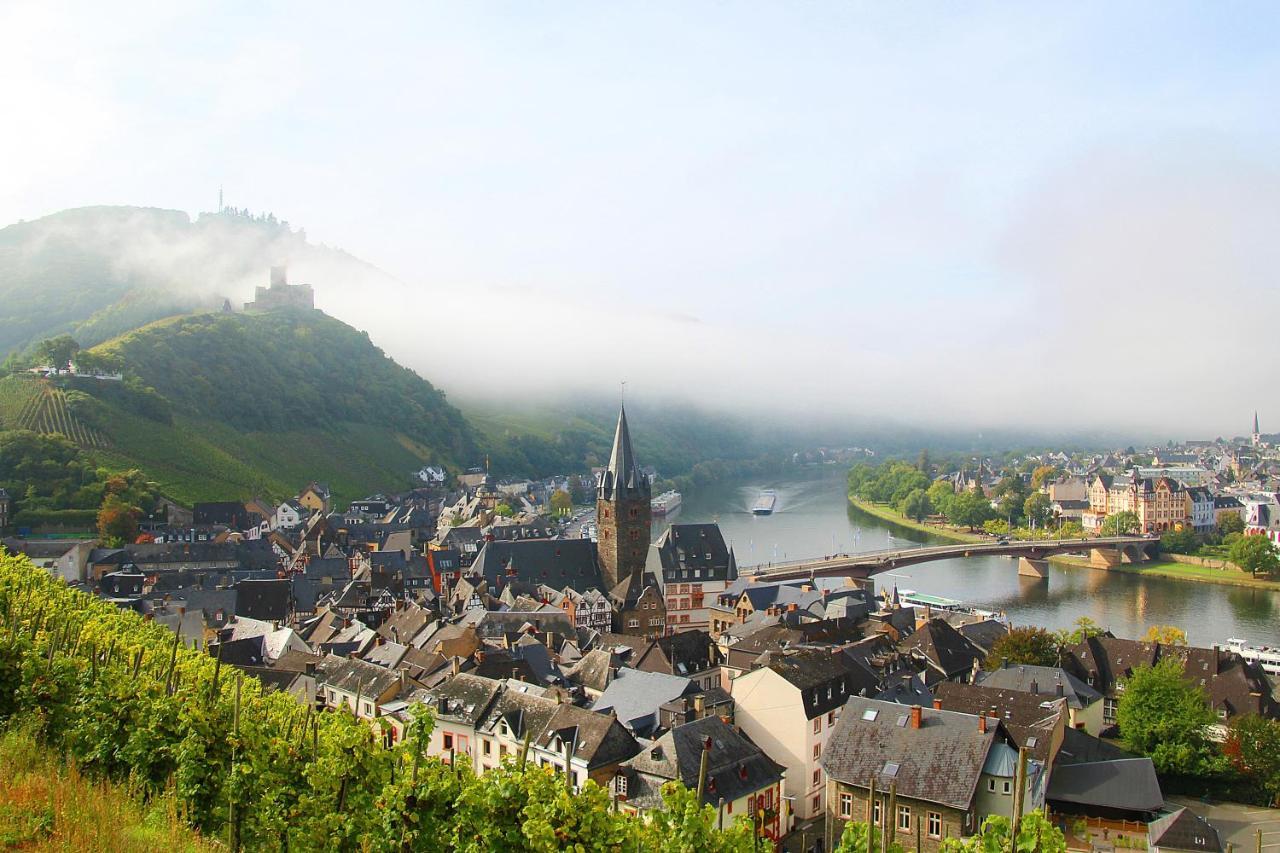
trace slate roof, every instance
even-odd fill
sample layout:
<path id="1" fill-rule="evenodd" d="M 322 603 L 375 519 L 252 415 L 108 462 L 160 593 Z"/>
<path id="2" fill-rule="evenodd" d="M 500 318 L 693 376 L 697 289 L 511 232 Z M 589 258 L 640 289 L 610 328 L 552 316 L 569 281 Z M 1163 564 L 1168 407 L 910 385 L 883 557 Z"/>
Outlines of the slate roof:
<path id="1" fill-rule="evenodd" d="M 640 655 L 634 664 L 635 668 L 687 677 L 719 665 L 723 657 L 718 646 L 706 631 L 692 630 L 665 636 L 653 641 Z"/>
<path id="2" fill-rule="evenodd" d="M 236 584 L 237 593 L 236 610 L 237 615 L 249 618 L 280 622 L 287 621 L 290 616 L 292 584 L 287 578 L 274 580 L 242 580 Z"/>
<path id="3" fill-rule="evenodd" d="M 427 692 L 428 702 L 438 719 L 448 719 L 474 726 L 488 713 L 501 688 L 501 681 L 461 672 Z"/>
<path id="4" fill-rule="evenodd" d="M 857 666 L 843 655 L 830 648 L 816 648 L 771 656 L 767 667 L 801 691 L 805 713 L 808 719 L 813 719 L 844 704 L 848 697 L 856 695 L 865 689 L 879 689 L 875 679 L 863 668 Z"/>
<path id="5" fill-rule="evenodd" d="M 1005 623 L 992 619 L 984 619 L 979 621 L 965 622 L 956 627 L 960 634 L 982 651 L 984 655 L 989 653 L 996 641 L 1009 634 L 1009 628 Z"/>
<path id="6" fill-rule="evenodd" d="M 628 803 L 643 809 L 661 806 L 660 790 L 662 781 L 678 780 L 691 789 L 697 788 L 704 745 L 709 738 L 712 747 L 708 753 L 706 785 L 702 802 L 714 806 L 722 799 L 728 803 L 779 782 L 785 769 L 771 759 L 758 747 L 716 716 L 709 716 L 674 728 L 646 747 L 628 762 L 628 767 L 640 774 L 654 778 L 654 784 L 644 786 L 643 793 L 634 793 L 628 785 Z"/>
<path id="7" fill-rule="evenodd" d="M 933 695 L 943 709 L 976 715 L 981 714 L 1000 719 L 1018 747 L 1026 746 L 1033 758 L 1042 762 L 1050 759 L 1051 735 L 1064 711 L 1062 700 L 1019 691 L 950 682 L 944 682 L 934 686 Z"/>
<path id="8" fill-rule="evenodd" d="M 913 729 L 909 721 L 911 709 L 892 703 L 855 697 L 847 702 L 821 755 L 821 764 L 829 777 L 847 785 L 866 788 L 874 775 L 879 789 L 886 787 L 890 779 L 886 772 L 896 765 L 897 796 L 968 810 L 974 798 L 979 778 L 993 744 L 1004 734 L 999 723 L 992 720 L 985 732 L 980 731 L 978 716 L 923 707 L 921 728 Z M 898 724 L 906 716 L 905 725 Z"/>
<path id="9" fill-rule="evenodd" d="M 1092 686 L 1104 693 L 1112 689 L 1118 680 L 1131 674 L 1134 669 L 1144 666 L 1153 666 L 1158 657 L 1158 644 L 1098 635 L 1088 639 L 1070 649 L 1063 659 L 1064 667 L 1088 684 L 1093 676 Z"/>
<path id="10" fill-rule="evenodd" d="M 712 580 L 731 581 L 737 577 L 737 565 L 733 553 L 727 545 L 718 524 L 714 523 L 671 524 L 653 545 L 661 569 L 663 583 Z M 678 573 L 688 571 L 687 577 Z"/>
<path id="11" fill-rule="evenodd" d="M 588 770 L 624 761 L 637 753 L 640 747 L 637 741 L 613 715 L 598 713 L 567 704 L 560 704 L 548 721 L 544 732 L 537 742 L 541 748 L 551 748 L 555 736 L 572 740 L 575 744 L 573 755 L 586 761 Z"/>
<path id="12" fill-rule="evenodd" d="M 1077 805 L 1103 807 L 1133 812 L 1156 812 L 1162 807 L 1164 800 L 1151 759 L 1136 758 L 1062 765 L 1055 768 L 1050 778 L 1046 796 L 1046 800 Z"/>
<path id="13" fill-rule="evenodd" d="M 539 738 L 545 731 L 548 723 L 561 703 L 534 688 L 508 682 L 495 703 L 491 707 L 480 726 L 482 730 L 491 733 L 497 731 L 500 723 L 505 721 L 514 738 L 523 739 L 527 733 L 532 733 L 532 738 Z"/>
<path id="14" fill-rule="evenodd" d="M 642 735 L 652 732 L 658 725 L 659 709 L 663 704 L 697 692 L 697 686 L 687 678 L 656 672 L 647 672 L 630 668 L 619 670 L 602 693 L 591 706 L 592 710 L 602 712 L 612 709 L 619 720 L 630 729 Z"/>
<path id="15" fill-rule="evenodd" d="M 1045 698 L 1063 697 L 1070 708 L 1083 709 L 1102 699 L 1102 694 L 1062 668 L 1019 664 L 1011 665 L 980 674 L 978 680 L 981 686 L 1030 693 Z"/>
<path id="16" fill-rule="evenodd" d="M 570 587 L 580 592 L 592 589 L 603 589 L 603 582 L 597 557 L 596 545 L 588 539 L 494 541 L 485 543 L 476 557 L 471 571 L 481 574 L 493 589 L 497 590 L 507 583 L 517 581 L 533 585 L 544 584 L 559 588 Z"/>
<path id="17" fill-rule="evenodd" d="M 1150 845 L 1164 851 L 1209 851 L 1209 853 L 1221 853 L 1223 846 L 1217 831 L 1205 818 L 1184 807 L 1160 817 L 1148 826 L 1148 840 Z"/>
<path id="18" fill-rule="evenodd" d="M 411 603 L 391 612 L 383 623 L 376 631 L 379 635 L 389 640 L 400 643 L 409 644 L 428 624 L 434 620 L 434 615 L 431 611 Z"/>
<path id="19" fill-rule="evenodd" d="M 378 697 L 397 684 L 400 678 L 399 674 L 358 659 L 344 658 L 329 654 L 317 666 L 317 681 L 352 694 L 359 692 L 362 696 Z"/>
<path id="20" fill-rule="evenodd" d="M 943 619 L 935 617 L 931 619 L 909 637 L 902 641 L 900 648 L 918 655 L 929 662 L 936 671 L 926 674 L 926 683 L 933 683 L 939 680 L 945 680 L 972 671 L 975 661 L 980 665 L 985 656 L 982 651 Z"/>
<path id="21" fill-rule="evenodd" d="M 647 498 L 651 495 L 651 482 L 640 472 L 633 449 L 624 406 L 619 413 L 613 444 L 607 466 L 601 475 L 597 491 L 597 498 L 606 501 Z"/>

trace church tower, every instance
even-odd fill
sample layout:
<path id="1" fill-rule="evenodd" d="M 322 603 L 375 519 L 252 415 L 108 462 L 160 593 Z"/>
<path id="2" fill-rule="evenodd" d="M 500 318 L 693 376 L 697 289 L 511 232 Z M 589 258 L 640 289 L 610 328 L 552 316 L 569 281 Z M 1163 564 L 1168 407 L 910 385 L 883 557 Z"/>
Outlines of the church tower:
<path id="1" fill-rule="evenodd" d="M 606 593 L 612 592 L 622 581 L 631 581 L 637 590 L 642 580 L 651 538 L 651 483 L 639 470 L 633 451 L 625 411 L 622 407 L 619 415 L 610 459 L 597 487 L 597 528 L 598 552 Z"/>
<path id="2" fill-rule="evenodd" d="M 1259 418 L 1256 409 L 1253 424 L 1253 430 L 1251 436 L 1251 444 L 1256 447 L 1261 444 L 1261 438 Z"/>

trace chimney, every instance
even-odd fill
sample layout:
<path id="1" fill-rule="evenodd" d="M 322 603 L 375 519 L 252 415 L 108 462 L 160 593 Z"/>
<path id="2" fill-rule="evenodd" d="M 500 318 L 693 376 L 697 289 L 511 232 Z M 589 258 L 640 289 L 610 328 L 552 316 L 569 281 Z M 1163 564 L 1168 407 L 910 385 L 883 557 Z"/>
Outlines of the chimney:
<path id="1" fill-rule="evenodd" d="M 933 703 L 933 708 L 936 710 L 942 710 L 942 700 L 934 698 Z"/>
<path id="2" fill-rule="evenodd" d="M 461 669 L 461 659 L 455 656 L 451 658 L 452 668 L 452 673 L 455 677 L 460 673 Z"/>
<path id="3" fill-rule="evenodd" d="M 978 723 L 979 733 L 984 735 L 987 731 L 987 719 L 985 714 L 980 714 Z"/>
<path id="4" fill-rule="evenodd" d="M 922 709 L 920 705 L 913 705 L 911 708 L 911 727 L 914 729 L 920 729 L 922 722 Z"/>
<path id="5" fill-rule="evenodd" d="M 477 664 L 482 664 L 485 659 L 485 652 L 482 650 L 477 650 L 474 655 Z"/>
<path id="6" fill-rule="evenodd" d="M 1057 697 L 1062 698 L 1064 695 L 1064 685 L 1060 682 L 1055 685 L 1055 693 Z"/>
<path id="7" fill-rule="evenodd" d="M 693 705 L 695 713 L 699 719 L 704 715 L 705 705 L 705 694 L 698 694 L 693 697 Z"/>
<path id="8" fill-rule="evenodd" d="M 1033 679 L 1030 684 L 1030 693 L 1038 695 L 1038 688 L 1039 686 L 1037 681 Z"/>
<path id="9" fill-rule="evenodd" d="M 382 635 L 378 635 L 375 640 L 377 646 L 383 646 L 385 643 L 385 639 Z"/>
<path id="10" fill-rule="evenodd" d="M 798 604 L 793 602 L 787 605 L 787 612 L 794 612 L 798 610 Z"/>

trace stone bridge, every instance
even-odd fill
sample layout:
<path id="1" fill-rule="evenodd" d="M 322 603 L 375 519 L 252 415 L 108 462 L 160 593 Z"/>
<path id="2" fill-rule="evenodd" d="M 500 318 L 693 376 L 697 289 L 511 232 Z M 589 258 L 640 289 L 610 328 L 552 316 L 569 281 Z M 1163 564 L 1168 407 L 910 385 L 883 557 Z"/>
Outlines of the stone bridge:
<path id="1" fill-rule="evenodd" d="M 1159 544 L 1157 539 L 1134 536 L 1024 541 L 964 543 L 837 555 L 816 559 L 743 567 L 739 572 L 758 581 L 777 581 L 840 576 L 864 579 L 883 572 L 931 561 L 979 556 L 1009 556 L 1018 558 L 1018 574 L 1042 580 L 1048 577 L 1047 558 L 1058 554 L 1089 551 L 1091 565 L 1101 568 L 1110 568 L 1123 563 L 1143 562 L 1149 558 L 1149 549 Z"/>

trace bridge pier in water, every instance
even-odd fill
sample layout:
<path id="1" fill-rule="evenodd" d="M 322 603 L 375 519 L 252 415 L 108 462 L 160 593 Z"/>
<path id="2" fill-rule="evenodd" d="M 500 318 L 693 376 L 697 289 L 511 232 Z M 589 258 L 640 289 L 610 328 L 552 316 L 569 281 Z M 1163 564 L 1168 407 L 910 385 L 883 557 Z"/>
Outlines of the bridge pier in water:
<path id="1" fill-rule="evenodd" d="M 1049 576 L 1049 565 L 1047 559 L 1039 559 L 1027 557 L 1019 557 L 1018 564 L 1018 572 L 1019 576 L 1043 580 L 1047 580 Z"/>
<path id="2" fill-rule="evenodd" d="M 1148 556 L 1144 547 L 1138 546 L 1125 546 L 1121 547 L 1093 548 L 1090 551 L 1090 563 L 1092 567 L 1110 569 L 1123 563 L 1140 563 L 1147 560 Z"/>

